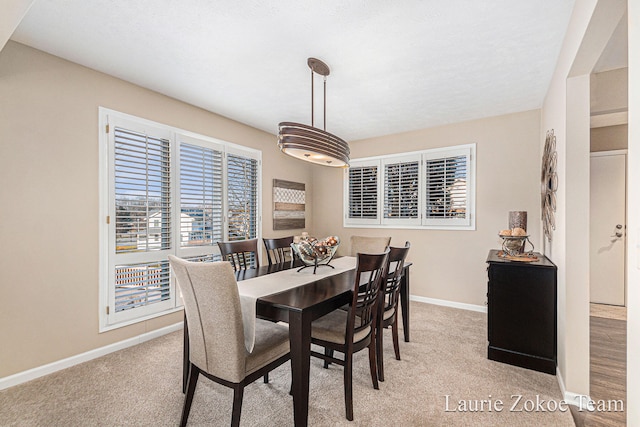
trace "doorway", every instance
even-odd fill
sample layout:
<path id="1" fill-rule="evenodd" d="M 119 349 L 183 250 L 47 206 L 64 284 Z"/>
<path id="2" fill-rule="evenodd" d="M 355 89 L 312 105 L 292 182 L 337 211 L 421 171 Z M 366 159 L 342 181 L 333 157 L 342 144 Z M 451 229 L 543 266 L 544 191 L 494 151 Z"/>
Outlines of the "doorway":
<path id="1" fill-rule="evenodd" d="M 626 306 L 626 270 L 625 265 L 626 249 L 626 150 L 617 150 L 613 151 L 592 152 L 590 163 L 590 303 L 595 304 L 602 304 L 621 307 Z"/>

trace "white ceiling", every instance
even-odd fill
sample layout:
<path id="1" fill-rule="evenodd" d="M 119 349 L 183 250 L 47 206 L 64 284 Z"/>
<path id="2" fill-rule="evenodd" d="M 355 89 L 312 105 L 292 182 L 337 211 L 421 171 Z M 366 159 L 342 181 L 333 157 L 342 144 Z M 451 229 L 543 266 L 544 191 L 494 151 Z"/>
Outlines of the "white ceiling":
<path id="1" fill-rule="evenodd" d="M 310 73 L 306 59 L 312 55 L 326 62 L 332 70 L 327 82 L 327 130 L 349 141 L 538 108 L 542 106 L 575 0 L 406 0 L 393 2 L 386 0 L 270 0 L 36 0 L 11 39 L 275 134 L 279 121 L 294 121 L 310 124 Z M 322 127 L 322 80 L 316 80 L 316 126 Z"/>

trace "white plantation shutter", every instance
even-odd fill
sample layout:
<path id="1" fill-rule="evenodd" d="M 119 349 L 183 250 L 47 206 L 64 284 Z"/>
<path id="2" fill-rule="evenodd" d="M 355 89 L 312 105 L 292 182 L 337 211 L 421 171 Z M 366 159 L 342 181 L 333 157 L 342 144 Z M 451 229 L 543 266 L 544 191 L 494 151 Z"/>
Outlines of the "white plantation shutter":
<path id="1" fill-rule="evenodd" d="M 217 246 L 217 242 L 223 240 L 223 182 L 222 151 L 183 142 L 180 145 L 180 248 L 199 246 Z"/>
<path id="2" fill-rule="evenodd" d="M 420 174 L 420 156 L 413 156 L 412 160 L 404 159 L 401 161 L 397 159 L 388 160 L 384 165 L 384 210 L 383 224 L 420 224 L 419 208 L 420 200 L 419 184 Z"/>
<path id="3" fill-rule="evenodd" d="M 380 221 L 379 206 L 379 172 L 380 168 L 378 163 L 365 162 L 363 165 L 356 162 L 352 162 L 348 170 L 347 185 L 345 191 L 347 195 L 346 205 L 347 207 L 346 222 L 353 224 L 378 224 Z"/>
<path id="4" fill-rule="evenodd" d="M 116 253 L 160 250 L 170 248 L 171 229 L 170 170 L 170 148 L 168 139 L 158 138 L 141 133 L 116 127 L 114 132 L 115 146 L 114 172 L 115 188 Z"/>
<path id="5" fill-rule="evenodd" d="M 425 202 L 424 221 L 425 225 L 470 225 L 470 206 L 471 198 L 469 180 L 471 150 L 453 150 L 449 152 L 438 152 L 431 155 L 425 155 Z"/>
<path id="6" fill-rule="evenodd" d="M 112 204 L 110 210 L 114 219 L 113 236 L 110 247 L 109 278 L 109 323 L 121 322 L 169 308 L 173 305 L 174 299 L 166 256 L 172 249 L 171 188 L 171 147 L 170 136 L 166 131 L 123 121 L 115 122 L 111 137 L 111 172 Z"/>
<path id="7" fill-rule="evenodd" d="M 227 192 L 228 206 L 227 210 L 228 222 L 228 240 L 243 240 L 256 238 L 258 234 L 258 212 L 257 208 L 258 180 L 258 162 L 256 159 L 233 154 L 227 155 Z"/>
<path id="8" fill-rule="evenodd" d="M 352 160 L 348 171 L 345 175 L 344 200 L 344 226 L 414 228 L 454 229 L 475 230 L 475 144 L 469 144 L 454 147 L 450 147 Z"/>

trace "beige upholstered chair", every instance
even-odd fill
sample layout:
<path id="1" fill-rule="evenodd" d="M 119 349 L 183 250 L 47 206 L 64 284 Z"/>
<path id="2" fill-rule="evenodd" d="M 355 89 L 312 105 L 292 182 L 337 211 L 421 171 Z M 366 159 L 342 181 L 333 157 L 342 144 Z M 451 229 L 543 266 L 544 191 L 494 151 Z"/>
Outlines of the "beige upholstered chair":
<path id="1" fill-rule="evenodd" d="M 208 263 L 186 261 L 170 255 L 169 259 L 184 301 L 185 312 L 189 327 L 188 331 L 190 351 L 189 356 L 189 378 L 180 426 L 186 425 L 198 378 L 200 374 L 218 383 L 234 389 L 234 393 L 231 426 L 239 426 L 244 387 L 290 359 L 288 327 L 256 318 L 255 346 L 250 354 L 245 348 L 243 321 L 236 279 L 231 264 L 225 261 Z"/>
<path id="2" fill-rule="evenodd" d="M 376 331 L 376 343 L 378 374 L 379 381 L 384 381 L 383 348 L 383 329 L 391 326 L 394 350 L 396 359 L 400 360 L 398 332 L 398 311 L 399 293 L 405 260 L 411 245 L 407 240 L 404 247 L 390 247 L 387 270 L 387 277 L 380 289 L 378 309 L 378 319 Z"/>
<path id="3" fill-rule="evenodd" d="M 374 388 L 378 389 L 376 366 L 375 333 L 375 325 L 379 295 L 379 289 L 386 276 L 388 250 L 378 254 L 359 254 L 357 262 L 354 284 L 353 298 L 349 307 L 348 311 L 336 310 L 318 319 L 312 323 L 312 343 L 325 348 L 324 354 L 312 351 L 311 354 L 324 360 L 326 369 L 329 363 L 334 363 L 344 366 L 344 385 L 346 416 L 347 420 L 353 420 L 352 373 L 353 354 L 368 347 L 370 371 Z M 344 359 L 338 359 L 333 356 L 334 351 L 344 354 Z"/>
<path id="4" fill-rule="evenodd" d="M 350 251 L 351 256 L 355 256 L 359 253 L 376 254 L 381 253 L 390 245 L 391 237 L 378 237 L 356 236 L 351 236 L 350 242 L 351 253 Z"/>

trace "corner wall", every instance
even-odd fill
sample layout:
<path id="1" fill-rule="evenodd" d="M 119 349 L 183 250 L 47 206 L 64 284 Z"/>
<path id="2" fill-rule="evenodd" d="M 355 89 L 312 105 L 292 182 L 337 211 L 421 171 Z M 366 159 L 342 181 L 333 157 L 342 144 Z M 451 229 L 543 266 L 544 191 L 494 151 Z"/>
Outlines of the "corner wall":
<path id="1" fill-rule="evenodd" d="M 556 229 L 551 242 L 545 242 L 545 253 L 558 265 L 558 372 L 564 383 L 567 398 L 589 394 L 589 312 L 588 251 L 589 173 L 588 163 L 589 141 L 589 75 L 624 12 L 626 5 L 625 0 L 576 0 L 573 12 L 554 74 L 543 105 L 541 124 L 541 135 L 554 128 L 557 141 L 559 190 L 557 196 Z M 544 139 L 540 140 L 540 152 L 544 146 Z"/>
<path id="2" fill-rule="evenodd" d="M 307 224 L 312 227 L 312 172 L 308 165 L 279 153 L 274 136 L 162 95 L 11 41 L 0 52 L 0 243 L 0 378 L 86 352 L 182 321 L 182 313 L 178 312 L 100 334 L 98 330 L 98 220 L 98 107 L 102 106 L 197 133 L 262 150 L 263 167 L 262 206 L 263 236 L 284 235 L 272 231 L 272 179 L 276 178 L 306 183 L 308 191 Z"/>

